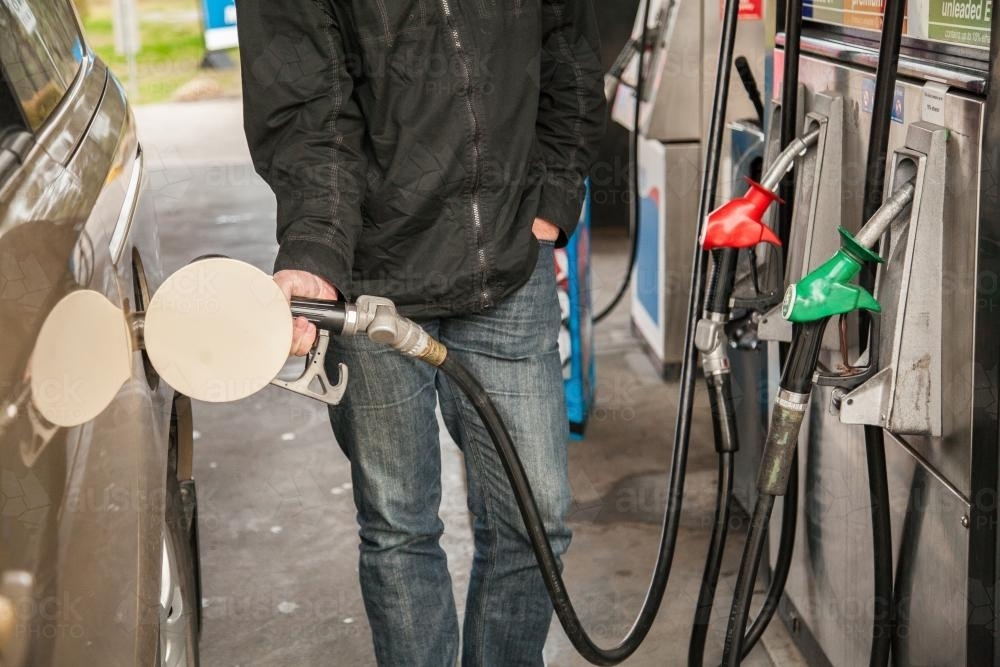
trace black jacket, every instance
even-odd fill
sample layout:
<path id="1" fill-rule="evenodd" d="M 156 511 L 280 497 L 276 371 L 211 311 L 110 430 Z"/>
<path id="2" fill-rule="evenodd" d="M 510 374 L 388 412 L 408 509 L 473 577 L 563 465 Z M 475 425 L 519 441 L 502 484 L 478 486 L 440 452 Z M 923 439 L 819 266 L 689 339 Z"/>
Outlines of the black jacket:
<path id="1" fill-rule="evenodd" d="M 274 269 L 302 269 L 321 275 L 349 296 L 372 294 L 391 298 L 411 317 L 431 317 L 476 312 L 490 307 L 528 280 L 538 249 L 530 230 L 535 216 L 554 222 L 562 231 L 561 244 L 575 229 L 583 199 L 584 181 L 604 127 L 605 110 L 597 28 L 591 0 L 237 0 L 243 82 L 245 130 L 255 167 L 276 193 L 279 252 Z"/>

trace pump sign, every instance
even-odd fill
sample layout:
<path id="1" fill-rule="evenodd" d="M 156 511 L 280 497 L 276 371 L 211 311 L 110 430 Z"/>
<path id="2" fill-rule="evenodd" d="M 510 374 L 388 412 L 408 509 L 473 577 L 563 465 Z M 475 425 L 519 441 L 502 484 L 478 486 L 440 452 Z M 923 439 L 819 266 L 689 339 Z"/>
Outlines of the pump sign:
<path id="1" fill-rule="evenodd" d="M 207 51 L 216 51 L 238 47 L 238 41 L 236 24 L 237 16 L 235 0 L 203 0 L 204 36 L 205 47 Z"/>
<path id="2" fill-rule="evenodd" d="M 908 0 L 904 28 L 906 36 L 913 38 L 983 48 L 989 48 L 991 22 L 994 0 Z M 815 21 L 841 26 L 847 26 L 876 31 L 881 29 L 884 11 L 885 0 L 803 0 L 803 18 Z"/>
<path id="3" fill-rule="evenodd" d="M 993 9 L 991 0 L 930 0 L 928 10 L 928 38 L 935 40 L 972 46 L 988 47 L 990 39 L 990 27 Z"/>
<path id="4" fill-rule="evenodd" d="M 763 0 L 739 0 L 738 19 L 748 21 L 763 20 Z M 725 0 L 720 0 L 720 21 L 724 18 L 725 6 Z"/>

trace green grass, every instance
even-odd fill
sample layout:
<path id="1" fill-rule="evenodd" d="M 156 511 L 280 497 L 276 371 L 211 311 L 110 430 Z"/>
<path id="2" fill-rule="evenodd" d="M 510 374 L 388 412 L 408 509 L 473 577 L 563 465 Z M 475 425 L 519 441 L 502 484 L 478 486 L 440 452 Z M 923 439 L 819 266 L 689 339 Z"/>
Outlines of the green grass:
<path id="1" fill-rule="evenodd" d="M 190 18 L 170 16 L 198 9 L 197 0 L 139 0 L 137 4 L 141 49 L 136 59 L 138 90 L 129 89 L 135 103 L 151 103 L 171 99 L 178 88 L 195 78 L 213 80 L 218 86 L 220 95 L 229 96 L 240 94 L 239 67 L 229 70 L 204 70 L 199 68 L 204 52 L 201 28 L 197 15 L 193 14 Z M 112 70 L 125 86 L 129 87 L 127 59 L 115 53 L 111 2 L 107 0 L 88 0 L 78 6 L 80 11 L 88 41 L 93 49 Z M 231 59 L 238 65 L 238 53 L 235 49 L 230 52 Z"/>

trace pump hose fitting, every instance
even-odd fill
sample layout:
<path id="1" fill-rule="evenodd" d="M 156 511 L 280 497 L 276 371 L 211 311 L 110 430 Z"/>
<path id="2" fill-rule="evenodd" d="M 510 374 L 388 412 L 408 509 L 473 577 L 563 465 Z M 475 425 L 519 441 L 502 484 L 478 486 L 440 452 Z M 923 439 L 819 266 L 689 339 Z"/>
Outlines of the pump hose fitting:
<path id="1" fill-rule="evenodd" d="M 775 496 L 783 495 L 786 491 L 792 457 L 794 453 L 800 429 L 809 401 L 809 394 L 798 394 L 781 389 L 778 393 L 772 415 L 764 449 L 763 457 L 759 470 L 757 485 L 759 492 Z"/>

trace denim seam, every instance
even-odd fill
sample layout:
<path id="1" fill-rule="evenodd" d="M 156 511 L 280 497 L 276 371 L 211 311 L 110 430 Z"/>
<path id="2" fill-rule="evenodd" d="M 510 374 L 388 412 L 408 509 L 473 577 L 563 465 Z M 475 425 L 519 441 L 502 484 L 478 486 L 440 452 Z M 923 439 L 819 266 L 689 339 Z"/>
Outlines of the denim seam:
<path id="1" fill-rule="evenodd" d="M 449 384 L 449 391 L 452 395 L 453 399 L 458 401 L 458 407 L 457 414 L 468 445 L 472 456 L 475 468 L 480 479 L 480 486 L 484 496 L 484 504 L 486 508 L 488 529 L 490 533 L 493 547 L 489 552 L 487 571 L 484 576 L 480 596 L 478 627 L 476 629 L 477 640 L 474 645 L 477 652 L 474 657 L 476 665 L 483 665 L 484 661 L 482 652 L 485 642 L 485 629 L 488 592 L 496 567 L 496 554 L 499 543 L 498 531 L 494 518 L 492 491 L 485 482 L 484 466 L 479 454 L 478 449 L 473 443 L 472 430 L 465 414 L 466 406 Z"/>

